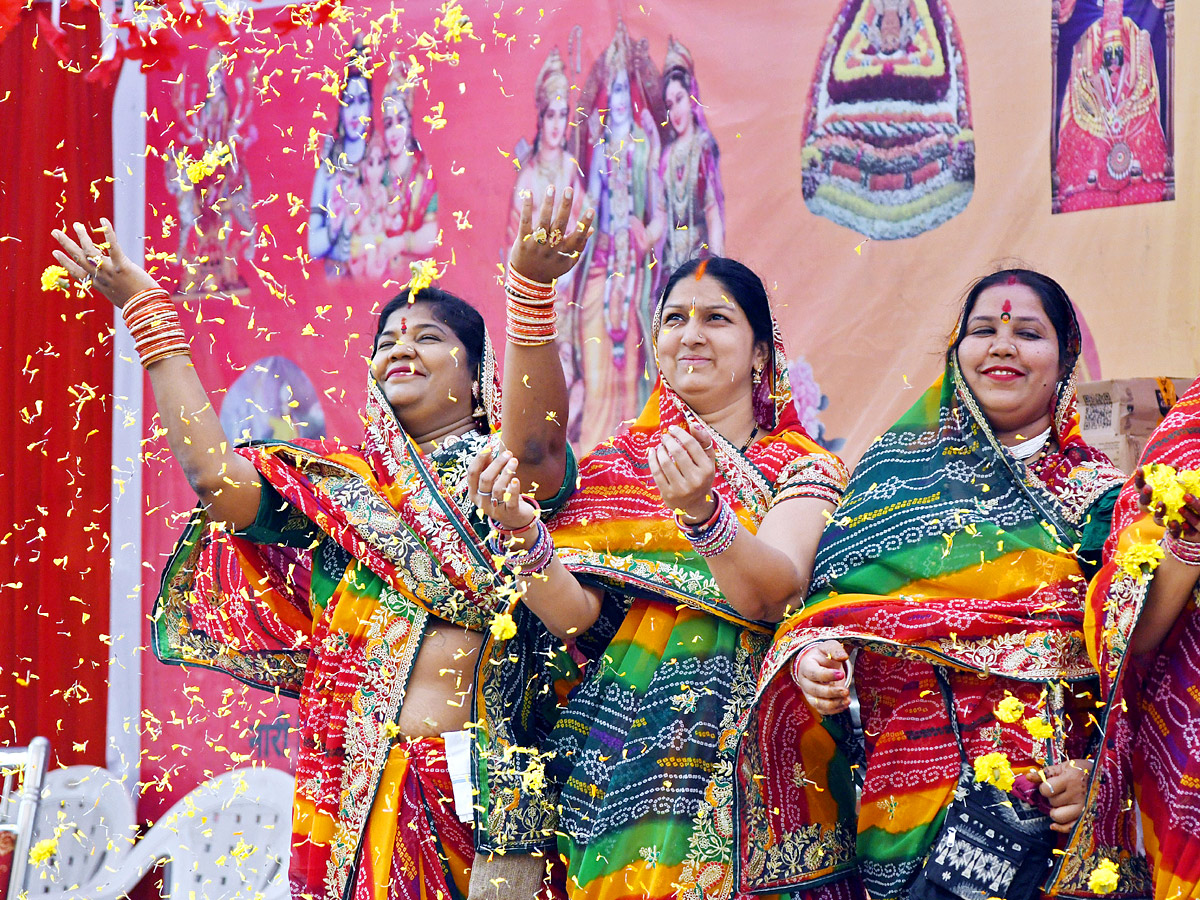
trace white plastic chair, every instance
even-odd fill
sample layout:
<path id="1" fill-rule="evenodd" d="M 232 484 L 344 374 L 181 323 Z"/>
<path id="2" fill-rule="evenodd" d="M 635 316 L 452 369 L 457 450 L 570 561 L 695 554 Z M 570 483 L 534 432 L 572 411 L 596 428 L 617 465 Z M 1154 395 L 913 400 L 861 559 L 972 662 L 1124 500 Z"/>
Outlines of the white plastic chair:
<path id="1" fill-rule="evenodd" d="M 165 895 L 173 900 L 286 900 L 289 895 L 287 868 L 291 847 L 291 811 L 294 780 L 286 772 L 265 768 L 246 768 L 229 771 L 186 794 L 147 832 L 144 838 L 123 854 L 124 859 L 103 884 L 70 893 L 71 900 L 120 900 L 158 864 L 166 863 Z"/>
<path id="2" fill-rule="evenodd" d="M 121 781 L 105 769 L 86 766 L 75 766 L 47 772 L 34 831 L 33 846 L 44 839 L 56 839 L 54 856 L 42 863 L 30 863 L 25 879 L 27 897 L 49 900 L 77 891 L 86 892 L 108 880 L 118 868 L 137 837 L 134 805 L 128 791 Z"/>
<path id="3" fill-rule="evenodd" d="M 13 847 L 9 875 L 8 897 L 18 898 L 25 881 L 38 805 L 50 754 L 50 744 L 46 737 L 34 737 L 28 747 L 0 747 L 0 833 L 13 834 Z"/>

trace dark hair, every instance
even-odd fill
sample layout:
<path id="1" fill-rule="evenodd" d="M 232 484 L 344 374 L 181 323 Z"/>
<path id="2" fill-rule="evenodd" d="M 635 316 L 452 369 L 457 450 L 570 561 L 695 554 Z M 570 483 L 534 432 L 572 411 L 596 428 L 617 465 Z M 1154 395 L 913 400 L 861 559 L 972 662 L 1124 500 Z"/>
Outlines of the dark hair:
<path id="1" fill-rule="evenodd" d="M 690 96 L 691 81 L 690 77 L 686 69 L 676 66 L 666 72 L 663 78 L 663 88 L 664 100 L 667 87 L 672 80 L 677 81 Z"/>
<path id="2" fill-rule="evenodd" d="M 766 342 L 769 349 L 773 342 L 773 326 L 768 296 L 761 278 L 744 264 L 729 258 L 714 256 L 703 258 L 693 258 L 680 265 L 669 277 L 660 296 L 660 305 L 665 301 L 680 280 L 689 276 L 701 277 L 706 274 L 716 279 L 738 304 L 749 322 L 756 342 Z"/>
<path id="3" fill-rule="evenodd" d="M 966 324 L 980 295 L 990 287 L 1003 284 L 1022 284 L 1035 292 L 1056 333 L 1060 367 L 1069 370 L 1074 364 L 1079 352 L 1078 346 L 1079 334 L 1072 302 L 1061 285 L 1048 276 L 1032 270 L 1023 268 L 1012 268 L 999 271 L 978 279 L 970 288 L 965 297 L 960 314 L 958 335 L 947 352 L 947 360 L 955 355 L 966 334 Z"/>
<path id="4" fill-rule="evenodd" d="M 387 303 L 380 313 L 373 342 L 373 354 L 377 347 L 380 336 L 390 316 L 398 310 L 413 305 L 427 305 L 436 320 L 453 332 L 466 349 L 468 367 L 473 372 L 477 371 L 483 355 L 485 336 L 485 323 L 480 313 L 465 301 L 455 295 L 435 287 L 420 288 L 410 305 L 410 290 L 406 288 Z"/>

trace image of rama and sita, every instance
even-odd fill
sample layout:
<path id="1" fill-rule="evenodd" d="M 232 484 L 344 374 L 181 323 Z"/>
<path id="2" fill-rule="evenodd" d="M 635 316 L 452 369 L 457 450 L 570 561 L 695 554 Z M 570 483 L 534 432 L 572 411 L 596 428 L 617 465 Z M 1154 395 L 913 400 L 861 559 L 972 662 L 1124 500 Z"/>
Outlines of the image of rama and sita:
<path id="1" fill-rule="evenodd" d="M 827 403 L 808 363 L 785 352 L 778 303 L 761 274 L 729 256 L 724 171 L 743 163 L 718 145 L 700 87 L 715 45 L 670 33 L 659 52 L 622 19 L 585 61 L 581 25 L 563 45 L 540 48 L 531 104 L 503 124 L 516 175 L 498 194 L 505 234 L 486 235 L 488 263 L 504 247 L 490 301 L 504 308 L 503 366 L 479 309 L 419 273 L 448 217 L 439 203 L 437 129 L 417 140 L 417 74 L 354 46 L 309 192 L 306 272 L 325 287 L 395 286 L 368 333 L 335 336 L 361 345 L 362 434 L 326 438 L 322 375 L 268 348 L 214 407 L 193 359 L 174 293 L 126 255 L 106 220 L 103 247 L 82 224 L 56 233 L 58 263 L 120 308 L 146 371 L 168 447 L 200 502 L 166 565 L 152 615 L 154 650 L 163 661 L 216 670 L 299 701 L 289 884 L 293 896 L 332 900 L 801 897 L 816 900 L 1200 897 L 1200 381 L 1182 393 L 1153 433 L 1132 476 L 1083 436 L 1077 386 L 1100 357 L 1076 303 L 1051 275 L 1018 265 L 976 274 L 937 353 L 937 375 L 848 467 L 818 420 Z M 974 202 L 977 155 L 965 42 L 948 0 L 832 1 L 795 142 L 797 207 L 866 239 L 901 242 L 943 227 Z M 1174 200 L 1172 0 L 1060 0 L 1046 19 L 1054 55 L 1052 213 Z M 257 259 L 253 197 L 280 185 L 251 184 L 239 163 L 179 194 L 180 252 L 214 260 L 198 273 L 240 291 L 239 262 Z M 249 95 L 216 61 L 189 141 L 223 142 L 240 161 L 255 138 Z M 223 198 L 214 212 L 196 211 L 200 191 Z"/>

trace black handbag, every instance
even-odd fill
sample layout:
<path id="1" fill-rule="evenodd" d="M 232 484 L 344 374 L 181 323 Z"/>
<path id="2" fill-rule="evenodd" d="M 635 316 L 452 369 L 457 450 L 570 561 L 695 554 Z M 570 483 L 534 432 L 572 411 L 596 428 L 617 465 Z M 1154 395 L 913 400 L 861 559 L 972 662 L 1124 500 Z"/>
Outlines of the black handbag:
<path id="1" fill-rule="evenodd" d="M 940 667 L 936 670 L 961 758 L 962 767 L 958 786 L 939 833 L 907 896 L 912 900 L 991 900 L 1027 900 L 1036 896 L 1051 867 L 1056 841 L 1048 815 L 990 784 L 975 781 L 974 769 L 968 762 L 954 710 L 950 685 Z"/>

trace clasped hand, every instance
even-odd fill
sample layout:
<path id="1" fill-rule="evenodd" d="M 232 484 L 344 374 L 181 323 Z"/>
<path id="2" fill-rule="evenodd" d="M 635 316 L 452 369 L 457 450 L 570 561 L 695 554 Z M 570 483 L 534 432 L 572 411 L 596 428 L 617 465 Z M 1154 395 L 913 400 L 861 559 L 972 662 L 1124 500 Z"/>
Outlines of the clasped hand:
<path id="1" fill-rule="evenodd" d="M 501 444 L 494 448 L 488 447 L 479 452 L 472 461 L 467 471 L 467 480 L 470 497 L 481 511 L 504 529 L 514 532 L 524 531 L 538 519 L 538 510 L 530 500 L 521 495 L 521 484 L 516 475 L 518 461 L 514 455 Z"/>
<path id="2" fill-rule="evenodd" d="M 835 640 L 826 640 L 811 646 L 803 651 L 792 667 L 793 679 L 814 711 L 823 716 L 831 716 L 845 711 L 850 705 L 849 681 L 847 664 L 849 656 L 842 644 Z"/>
<path id="3" fill-rule="evenodd" d="M 1185 522 L 1172 522 L 1164 526 L 1175 538 L 1190 542 L 1200 542 L 1200 499 L 1187 492 L 1184 496 L 1184 505 L 1179 511 Z M 1153 492 L 1146 482 L 1143 470 L 1140 466 L 1135 472 L 1134 479 L 1135 485 L 1139 491 L 1139 502 L 1142 508 L 1152 513 L 1157 524 L 1163 525 L 1166 512 L 1165 506 L 1160 502 L 1152 508 Z"/>
<path id="4" fill-rule="evenodd" d="M 686 523 L 703 523 L 711 517 L 716 508 L 716 499 L 712 490 L 716 472 L 716 451 L 713 437 L 701 426 L 693 424 L 687 430 L 674 424 L 660 433 L 660 442 L 648 450 L 648 466 L 662 498 L 665 509 L 679 512 Z"/>

